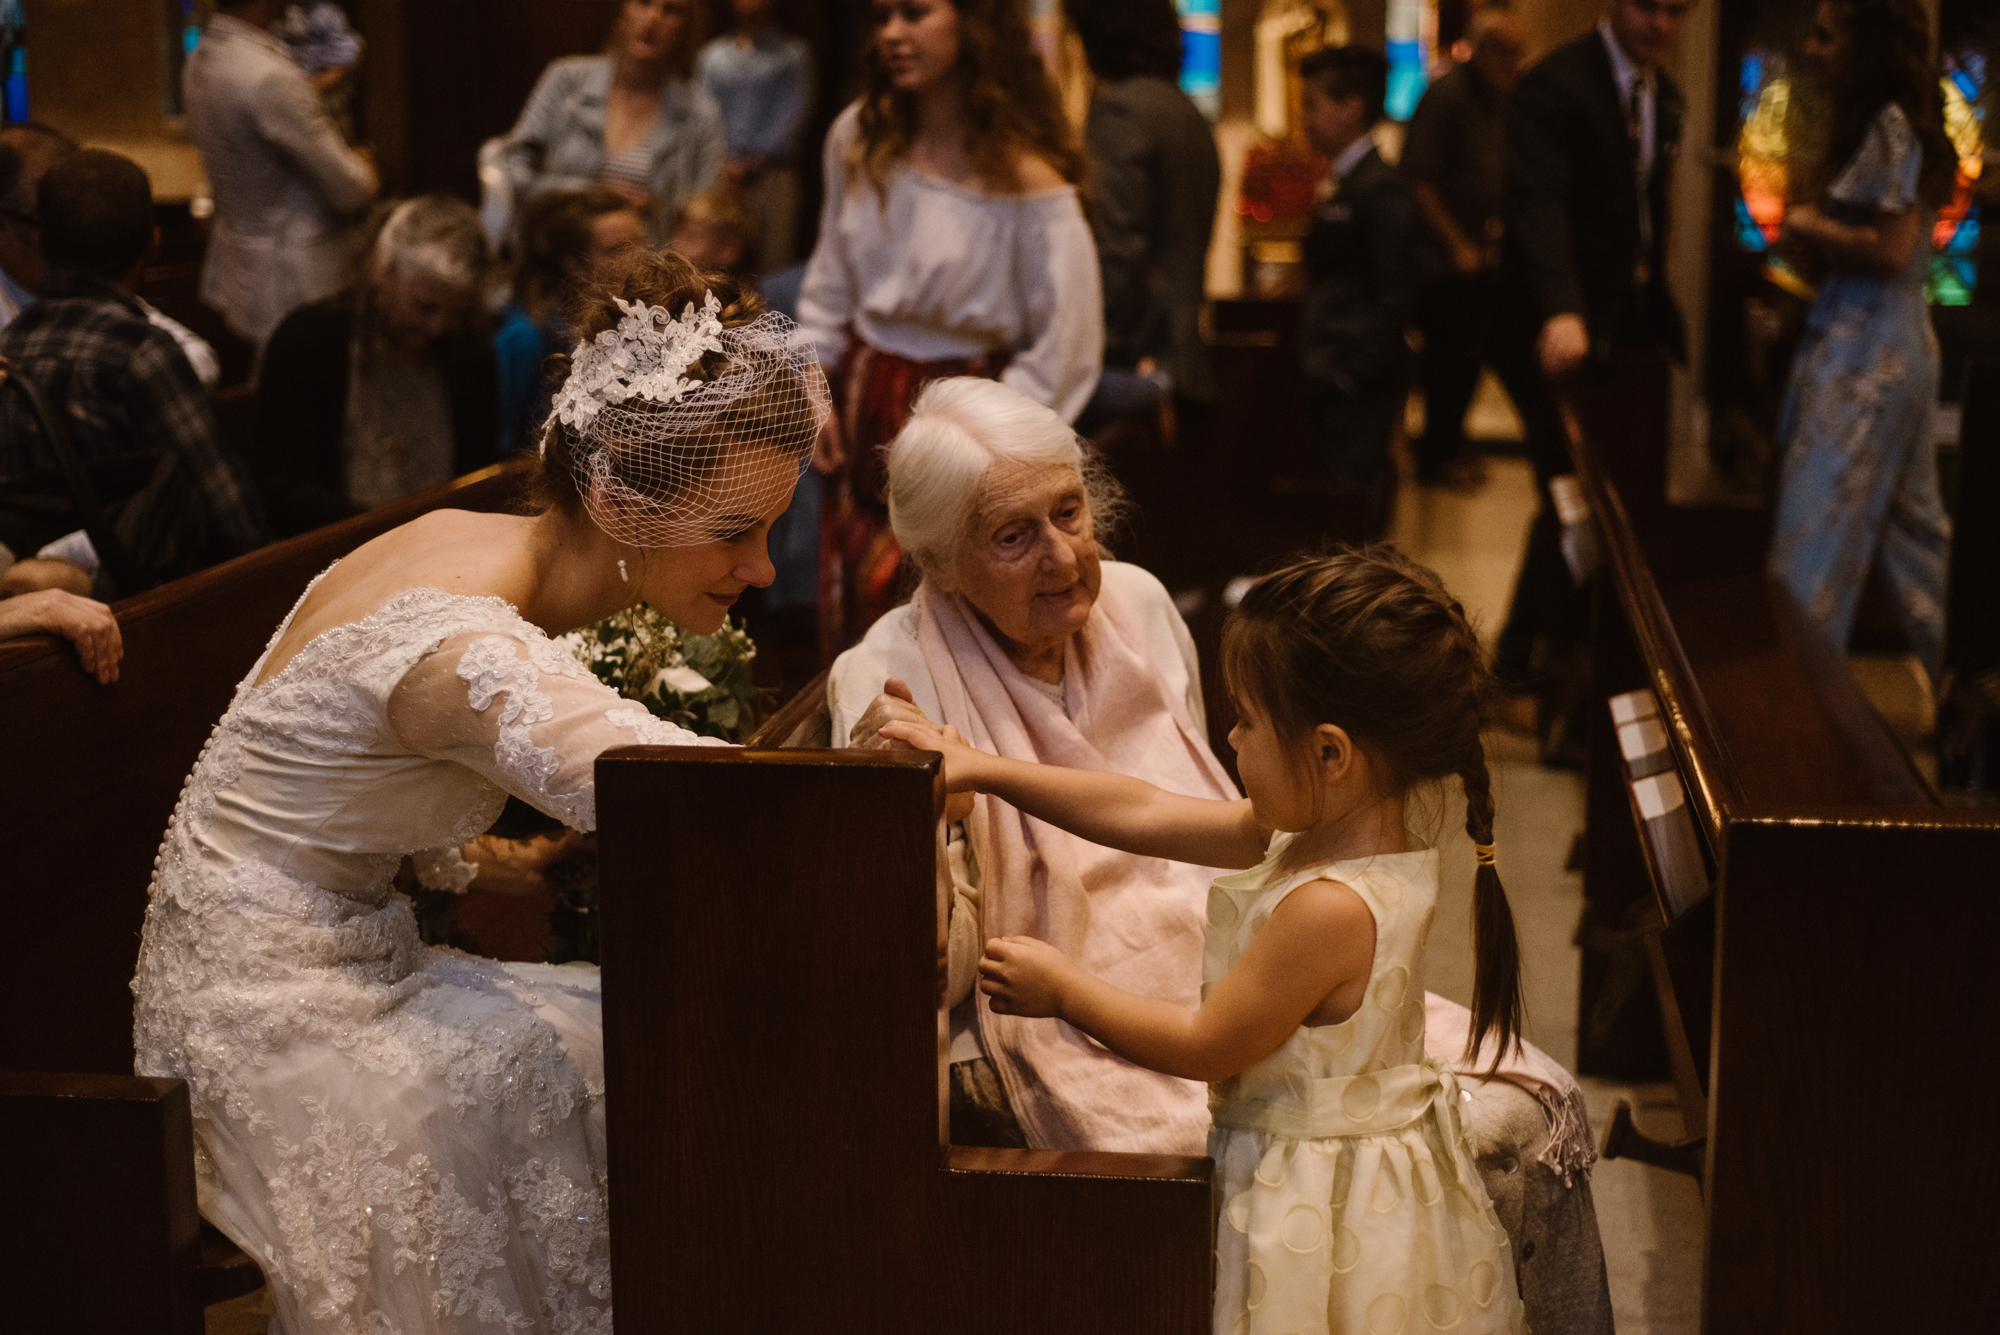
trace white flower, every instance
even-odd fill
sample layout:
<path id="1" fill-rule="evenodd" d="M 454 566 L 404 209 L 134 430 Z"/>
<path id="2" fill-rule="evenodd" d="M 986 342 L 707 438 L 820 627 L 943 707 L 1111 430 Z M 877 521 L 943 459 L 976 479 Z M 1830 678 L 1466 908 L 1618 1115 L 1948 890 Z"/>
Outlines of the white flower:
<path id="1" fill-rule="evenodd" d="M 645 693 L 650 694 L 664 685 L 669 689 L 684 695 L 693 695 L 709 689 L 711 685 L 708 679 L 692 669 L 682 665 L 664 669 L 657 673 Z"/>

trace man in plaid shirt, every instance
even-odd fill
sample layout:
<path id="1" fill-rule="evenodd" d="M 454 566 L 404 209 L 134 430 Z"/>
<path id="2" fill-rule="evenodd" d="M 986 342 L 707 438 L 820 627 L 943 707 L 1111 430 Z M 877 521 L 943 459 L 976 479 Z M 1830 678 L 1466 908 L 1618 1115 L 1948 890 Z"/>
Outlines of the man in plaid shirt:
<path id="1" fill-rule="evenodd" d="M 108 517 L 148 485 L 165 454 L 175 453 L 207 515 L 206 559 L 211 562 L 255 548 L 270 540 L 250 479 L 224 447 L 208 400 L 190 363 L 170 335 L 149 322 L 133 291 L 156 237 L 149 181 L 138 165 L 114 153 L 85 149 L 51 168 L 41 183 L 38 201 L 42 251 L 52 270 L 37 300 L 0 334 L 0 358 L 40 389 L 54 412 L 66 422 L 73 450 L 82 460 Z M 23 557 L 84 526 L 57 457 L 42 437 L 23 394 L 0 392 L 0 542 Z M 155 567 L 158 554 L 134 552 L 141 567 Z"/>

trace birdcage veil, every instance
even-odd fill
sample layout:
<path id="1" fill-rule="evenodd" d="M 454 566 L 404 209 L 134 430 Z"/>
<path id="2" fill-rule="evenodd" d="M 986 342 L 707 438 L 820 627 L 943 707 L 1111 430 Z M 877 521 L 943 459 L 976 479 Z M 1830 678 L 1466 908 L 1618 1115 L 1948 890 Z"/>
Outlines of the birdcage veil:
<path id="1" fill-rule="evenodd" d="M 615 540 L 639 547 L 693 546 L 727 536 L 789 492 L 809 461 L 811 445 L 831 408 L 827 383 L 811 344 L 796 340 L 793 321 L 772 311 L 733 329 L 721 325 L 719 299 L 711 291 L 700 306 L 691 300 L 677 317 L 663 307 L 615 298 L 621 321 L 574 350 L 570 373 L 555 402 L 551 425 L 565 431 L 577 489 L 592 520 Z"/>

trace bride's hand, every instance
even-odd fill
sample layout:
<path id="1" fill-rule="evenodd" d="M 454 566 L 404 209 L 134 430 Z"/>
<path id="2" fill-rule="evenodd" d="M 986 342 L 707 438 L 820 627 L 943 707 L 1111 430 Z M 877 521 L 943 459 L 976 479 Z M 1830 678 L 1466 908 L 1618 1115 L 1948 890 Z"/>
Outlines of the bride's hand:
<path id="1" fill-rule="evenodd" d="M 582 844 L 585 837 L 581 832 L 566 829 L 552 834 L 536 835 L 524 840 L 512 840 L 484 834 L 462 848 L 461 855 L 479 869 L 471 887 L 487 892 L 513 896 L 538 896 L 549 892 L 546 874 L 551 867 Z"/>

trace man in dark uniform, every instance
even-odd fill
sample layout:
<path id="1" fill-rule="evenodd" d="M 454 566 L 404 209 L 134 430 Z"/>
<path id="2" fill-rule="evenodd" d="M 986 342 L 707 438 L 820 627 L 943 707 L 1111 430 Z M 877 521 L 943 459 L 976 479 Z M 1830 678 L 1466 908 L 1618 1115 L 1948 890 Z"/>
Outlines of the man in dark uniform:
<path id="1" fill-rule="evenodd" d="M 1483 471 L 1469 454 L 1462 424 L 1484 363 L 1494 279 L 1505 224 L 1505 99 L 1517 80 L 1522 41 L 1519 19 L 1505 10 L 1483 9 L 1474 15 L 1465 37 L 1470 57 L 1441 75 L 1424 94 L 1411 118 L 1398 168 L 1410 186 L 1426 226 L 1420 230 L 1417 253 L 1422 286 L 1417 320 L 1423 340 L 1419 371 L 1425 404 L 1425 428 L 1415 452 L 1419 481 L 1456 485 L 1477 483 Z"/>
<path id="2" fill-rule="evenodd" d="M 1571 471 L 1564 431 L 1551 386 L 1592 363 L 1603 364 L 1619 349 L 1656 350 L 1678 359 L 1685 354 L 1684 327 L 1663 275 L 1670 183 L 1683 117 L 1682 94 L 1659 66 L 1676 44 L 1693 0 L 1613 0 L 1595 30 L 1554 51 L 1523 75 L 1512 96 L 1507 117 L 1507 213 L 1497 327 L 1491 357 L 1524 421 L 1541 501 L 1495 665 L 1505 683 L 1528 690 L 1536 639 L 1573 642 L 1582 629 L 1569 609 L 1558 522 L 1547 489 L 1548 478 Z"/>
<path id="3" fill-rule="evenodd" d="M 1308 422 L 1323 471 L 1340 487 L 1360 494 L 1369 538 L 1382 536 L 1390 516 L 1396 478 L 1389 448 L 1407 397 L 1409 352 L 1405 334 L 1416 312 L 1416 279 L 1411 244 L 1418 212 L 1407 186 L 1374 148 L 1369 131 L 1382 117 L 1389 65 L 1380 53 L 1356 46 L 1315 51 L 1301 62 L 1304 125 L 1314 150 L 1332 159 L 1332 190 L 1315 209 L 1304 255 L 1308 284 L 1299 335 Z"/>

